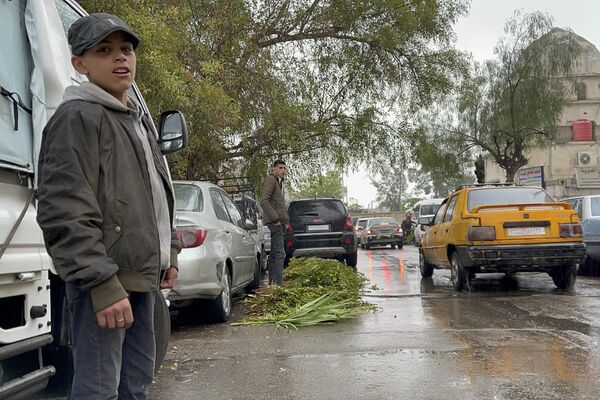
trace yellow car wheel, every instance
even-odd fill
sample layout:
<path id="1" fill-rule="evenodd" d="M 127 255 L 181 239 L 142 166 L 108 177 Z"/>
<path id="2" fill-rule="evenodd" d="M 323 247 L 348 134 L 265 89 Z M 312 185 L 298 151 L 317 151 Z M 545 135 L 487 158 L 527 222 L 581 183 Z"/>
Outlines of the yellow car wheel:
<path id="1" fill-rule="evenodd" d="M 468 276 L 467 272 L 463 266 L 456 252 L 453 252 L 451 259 L 451 278 L 453 285 L 454 289 L 459 292 L 463 289 L 467 282 Z"/>

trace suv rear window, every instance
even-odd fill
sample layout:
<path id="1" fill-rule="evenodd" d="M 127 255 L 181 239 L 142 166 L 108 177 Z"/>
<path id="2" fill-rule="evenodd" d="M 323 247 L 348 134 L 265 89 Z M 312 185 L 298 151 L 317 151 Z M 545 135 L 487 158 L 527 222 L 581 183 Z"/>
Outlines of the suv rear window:
<path id="1" fill-rule="evenodd" d="M 290 203 L 288 213 L 292 216 L 317 216 L 346 215 L 347 213 L 345 207 L 341 201 L 337 200 L 322 200 L 317 199 L 313 200 L 294 201 Z"/>
<path id="2" fill-rule="evenodd" d="M 503 188 L 493 188 L 472 190 L 469 192 L 468 199 L 469 210 L 479 206 L 489 205 L 520 204 L 549 203 L 554 201 L 544 190 L 536 188 L 522 187 L 518 188 L 514 187 L 507 187 Z"/>

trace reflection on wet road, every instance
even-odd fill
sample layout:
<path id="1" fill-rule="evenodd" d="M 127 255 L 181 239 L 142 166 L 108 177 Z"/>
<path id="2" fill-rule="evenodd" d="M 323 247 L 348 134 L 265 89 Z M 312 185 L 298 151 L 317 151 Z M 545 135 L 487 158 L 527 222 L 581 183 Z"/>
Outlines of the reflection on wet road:
<path id="1" fill-rule="evenodd" d="M 500 274 L 478 275 L 469 292 L 456 293 L 451 286 L 449 270 L 435 270 L 432 278 L 420 279 L 417 248 L 406 246 L 402 249 L 377 248 L 359 251 L 358 270 L 379 288 L 366 297 L 381 307 L 381 311 L 337 324 L 309 328 L 290 333 L 277 332 L 271 327 L 233 327 L 227 324 L 215 325 L 180 322 L 174 326 L 172 348 L 152 390 L 151 399 L 385 399 L 598 399 L 600 391 L 600 279 L 579 277 L 575 289 L 568 294 L 555 288 L 550 277 L 544 274 L 523 274 L 507 279 Z M 235 318 L 244 317 L 238 303 Z"/>

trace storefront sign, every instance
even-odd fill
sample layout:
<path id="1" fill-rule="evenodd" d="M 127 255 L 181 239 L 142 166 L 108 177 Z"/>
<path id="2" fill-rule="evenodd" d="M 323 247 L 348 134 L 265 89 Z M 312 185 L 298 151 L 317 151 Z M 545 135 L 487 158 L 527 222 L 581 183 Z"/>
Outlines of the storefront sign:
<path id="1" fill-rule="evenodd" d="M 538 186 L 543 187 L 544 183 L 544 176 L 543 165 L 538 167 L 524 168 L 520 169 L 517 173 L 516 180 L 517 185 L 530 186 Z"/>
<path id="2" fill-rule="evenodd" d="M 592 166 L 594 167 L 575 167 L 576 177 L 576 184 L 577 188 L 600 188 L 600 167 Z"/>

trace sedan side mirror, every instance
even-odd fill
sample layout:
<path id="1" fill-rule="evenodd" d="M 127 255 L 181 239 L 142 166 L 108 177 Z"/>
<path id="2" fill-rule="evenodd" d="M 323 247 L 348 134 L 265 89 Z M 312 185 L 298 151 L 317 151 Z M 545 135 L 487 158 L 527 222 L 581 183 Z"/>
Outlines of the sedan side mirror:
<path id="1" fill-rule="evenodd" d="M 187 127 L 184 116 L 179 110 L 170 110 L 161 113 L 159 120 L 159 139 L 158 141 L 161 152 L 164 155 L 176 152 L 184 149 L 187 145 Z"/>
<path id="2" fill-rule="evenodd" d="M 421 217 L 418 219 L 418 223 L 421 225 L 430 226 L 432 222 L 431 218 L 429 217 Z"/>
<path id="3" fill-rule="evenodd" d="M 249 230 L 255 230 L 257 229 L 257 225 L 249 219 L 246 219 L 244 226 L 244 229 Z"/>

